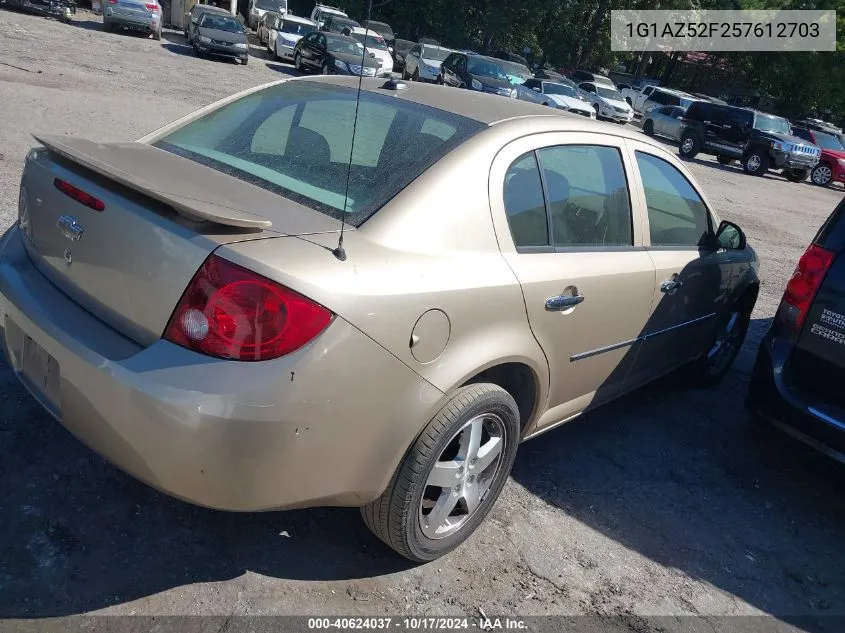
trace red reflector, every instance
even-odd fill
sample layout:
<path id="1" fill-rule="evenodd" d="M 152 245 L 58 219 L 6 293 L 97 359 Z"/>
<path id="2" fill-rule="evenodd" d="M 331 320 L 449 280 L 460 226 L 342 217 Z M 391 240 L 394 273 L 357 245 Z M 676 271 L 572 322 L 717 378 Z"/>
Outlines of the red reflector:
<path id="1" fill-rule="evenodd" d="M 329 310 L 305 297 L 260 275 L 212 254 L 203 264 L 190 283 L 169 321 L 163 338 L 178 345 L 215 357 L 246 361 L 259 361 L 277 358 L 297 350 L 312 340 L 328 326 L 333 316 Z"/>
<path id="2" fill-rule="evenodd" d="M 795 331 L 799 331 L 803 324 L 812 303 L 835 257 L 834 253 L 812 243 L 801 257 L 787 285 L 779 312 L 780 319 Z"/>
<path id="3" fill-rule="evenodd" d="M 105 207 L 104 203 L 100 200 L 65 181 L 58 178 L 54 178 L 54 185 L 58 190 L 80 203 L 88 207 L 97 211 L 103 211 Z"/>

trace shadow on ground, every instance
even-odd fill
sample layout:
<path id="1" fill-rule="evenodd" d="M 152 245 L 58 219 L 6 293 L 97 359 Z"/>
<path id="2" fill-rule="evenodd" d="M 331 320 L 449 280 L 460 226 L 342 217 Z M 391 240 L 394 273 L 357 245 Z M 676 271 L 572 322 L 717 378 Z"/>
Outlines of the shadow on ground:
<path id="1" fill-rule="evenodd" d="M 783 615 L 814 615 L 845 603 L 841 550 L 845 537 L 845 469 L 769 431 L 753 432 L 742 410 L 748 369 L 767 322 L 756 320 L 735 369 L 721 387 L 695 391 L 670 377 L 520 447 L 512 477 L 539 497 L 632 550 L 732 594 L 762 610 Z M 255 514 L 232 514 L 196 508 L 160 494 L 115 469 L 80 444 L 34 404 L 4 363 L 0 368 L 0 554 L 0 617 L 40 617 L 82 613 L 192 583 L 233 579 L 248 570 L 273 577 L 317 581 L 373 577 L 407 569 L 411 565 L 388 550 L 365 529 L 355 509 L 327 509 Z"/>

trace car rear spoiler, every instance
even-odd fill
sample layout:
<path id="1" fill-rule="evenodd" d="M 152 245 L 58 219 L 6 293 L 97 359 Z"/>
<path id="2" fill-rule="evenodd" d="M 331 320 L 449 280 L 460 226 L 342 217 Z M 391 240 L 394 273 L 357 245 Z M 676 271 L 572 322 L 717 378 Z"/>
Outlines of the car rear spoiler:
<path id="1" fill-rule="evenodd" d="M 144 143 L 97 143 L 89 140 L 65 136 L 49 136 L 33 135 L 37 141 L 56 154 L 155 200 L 164 203 L 181 215 L 197 221 L 205 221 L 226 226 L 253 229 L 269 229 L 272 225 L 272 221 L 244 209 L 244 201 L 251 196 L 237 195 L 254 186 L 223 173 Z"/>

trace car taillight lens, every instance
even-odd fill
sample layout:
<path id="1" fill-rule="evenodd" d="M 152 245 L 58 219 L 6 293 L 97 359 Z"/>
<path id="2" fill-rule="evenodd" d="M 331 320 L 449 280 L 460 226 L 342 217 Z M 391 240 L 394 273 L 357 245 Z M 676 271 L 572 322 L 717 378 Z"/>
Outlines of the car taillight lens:
<path id="1" fill-rule="evenodd" d="M 159 5 L 154 3 L 145 3 L 145 5 L 146 9 L 150 11 L 156 13 L 159 9 Z"/>
<path id="2" fill-rule="evenodd" d="M 59 178 L 54 178 L 54 184 L 55 188 L 85 206 L 97 211 L 103 211 L 105 207 L 104 203 L 98 199 L 84 191 Z"/>
<path id="3" fill-rule="evenodd" d="M 111 4 L 117 4 L 118 2 L 118 0 L 108 0 L 108 3 Z"/>
<path id="4" fill-rule="evenodd" d="M 778 313 L 779 319 L 793 331 L 798 332 L 802 326 L 812 303 L 835 257 L 834 253 L 812 243 L 801 257 L 787 285 Z"/>
<path id="5" fill-rule="evenodd" d="M 297 350 L 312 340 L 328 326 L 333 314 L 324 307 L 293 291 L 247 269 L 212 254 L 204 263 L 189 284 L 169 322 L 163 338 L 178 345 L 212 356 L 243 361 L 259 361 L 277 358 Z"/>

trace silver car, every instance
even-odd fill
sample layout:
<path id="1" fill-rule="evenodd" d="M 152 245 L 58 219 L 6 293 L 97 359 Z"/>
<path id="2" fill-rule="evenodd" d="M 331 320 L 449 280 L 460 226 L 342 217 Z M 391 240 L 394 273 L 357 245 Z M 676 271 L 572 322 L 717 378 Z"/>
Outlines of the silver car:
<path id="1" fill-rule="evenodd" d="M 659 135 L 679 141 L 681 132 L 681 120 L 686 110 L 682 107 L 676 106 L 663 106 L 653 109 L 644 116 L 642 122 L 642 129 L 645 134 L 649 136 Z"/>
<path id="2" fill-rule="evenodd" d="M 120 28 L 152 34 L 155 40 L 161 40 L 163 19 L 162 10 L 158 0 L 111 0 L 104 4 L 103 21 L 103 31 L 110 32 L 116 28 Z"/>

